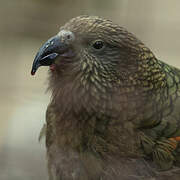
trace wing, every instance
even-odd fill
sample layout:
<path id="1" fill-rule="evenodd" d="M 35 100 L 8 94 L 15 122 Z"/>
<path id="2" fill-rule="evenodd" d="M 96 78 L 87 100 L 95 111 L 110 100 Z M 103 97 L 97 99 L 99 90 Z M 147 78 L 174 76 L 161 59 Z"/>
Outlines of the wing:
<path id="1" fill-rule="evenodd" d="M 149 155 L 152 154 L 153 159 L 160 168 L 164 170 L 171 168 L 173 164 L 177 165 L 180 164 L 180 70 L 164 63 L 159 60 L 159 64 L 160 64 L 164 70 L 165 75 L 166 79 L 166 84 L 165 88 L 161 90 L 161 94 L 155 99 L 157 106 L 160 110 L 158 116 L 161 112 L 161 118 L 159 122 L 154 126 L 150 126 L 143 130 L 141 136 L 142 147 L 144 148 L 144 152 Z"/>

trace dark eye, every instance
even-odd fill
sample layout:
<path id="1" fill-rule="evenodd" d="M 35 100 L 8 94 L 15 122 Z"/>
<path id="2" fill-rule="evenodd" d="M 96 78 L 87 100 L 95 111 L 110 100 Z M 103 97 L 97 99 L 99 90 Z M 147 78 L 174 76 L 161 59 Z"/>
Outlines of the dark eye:
<path id="1" fill-rule="evenodd" d="M 98 49 L 96 50 L 102 49 L 104 45 L 103 41 L 99 40 L 97 41 L 96 41 L 92 44 L 93 48 Z"/>

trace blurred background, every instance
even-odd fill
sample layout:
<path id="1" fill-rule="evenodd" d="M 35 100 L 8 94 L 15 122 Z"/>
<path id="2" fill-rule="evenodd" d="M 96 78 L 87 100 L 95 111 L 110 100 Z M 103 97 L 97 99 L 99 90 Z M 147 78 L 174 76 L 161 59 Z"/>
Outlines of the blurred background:
<path id="1" fill-rule="evenodd" d="M 57 33 L 60 26 L 73 17 L 84 14 L 92 15 L 96 15 L 110 19 L 124 27 L 141 39 L 147 46 L 151 48 L 158 58 L 164 61 L 180 68 L 180 0 L 150 0 L 152 1 L 139 0 L 60 0 L 0 0 L 0 180 L 47 180 L 46 161 L 46 156 L 44 142 L 40 143 L 38 141 L 39 132 L 45 121 L 45 111 L 49 101 L 50 94 L 46 93 L 47 81 L 46 82 L 48 68 L 40 68 L 36 76 L 30 76 L 31 65 L 34 57 L 40 46 L 50 37 Z"/>

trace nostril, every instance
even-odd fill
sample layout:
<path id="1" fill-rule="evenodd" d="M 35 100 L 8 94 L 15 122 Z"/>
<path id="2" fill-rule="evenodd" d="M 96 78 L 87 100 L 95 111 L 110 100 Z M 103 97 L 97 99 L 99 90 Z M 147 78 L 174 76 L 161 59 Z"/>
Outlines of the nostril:
<path id="1" fill-rule="evenodd" d="M 67 36 L 68 41 L 70 38 L 71 40 L 71 35 L 69 33 Z"/>
<path id="2" fill-rule="evenodd" d="M 61 30 L 58 34 L 59 38 L 60 36 L 61 41 L 67 41 L 67 43 L 69 43 L 75 39 L 74 34 L 70 31 L 65 30 Z"/>

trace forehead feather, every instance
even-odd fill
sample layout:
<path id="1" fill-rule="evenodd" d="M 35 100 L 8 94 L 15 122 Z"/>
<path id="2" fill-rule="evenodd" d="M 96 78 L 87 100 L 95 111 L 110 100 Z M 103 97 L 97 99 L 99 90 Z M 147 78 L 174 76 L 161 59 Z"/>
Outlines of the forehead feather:
<path id="1" fill-rule="evenodd" d="M 78 34 L 83 34 L 83 33 L 87 34 L 87 33 L 91 34 L 108 35 L 114 36 L 112 35 L 118 35 L 121 33 L 123 34 L 128 32 L 123 28 L 116 24 L 112 23 L 112 21 L 100 18 L 101 17 L 93 16 L 80 16 L 72 19 L 67 23 L 63 26 L 63 28 L 71 31 Z"/>

